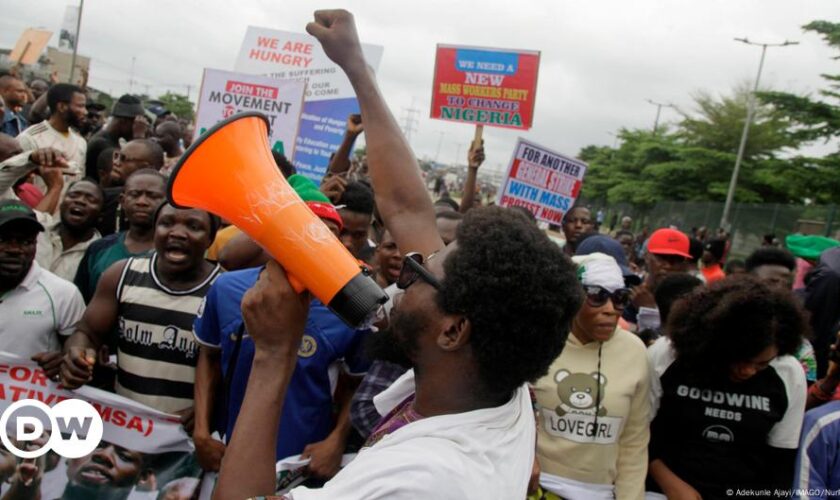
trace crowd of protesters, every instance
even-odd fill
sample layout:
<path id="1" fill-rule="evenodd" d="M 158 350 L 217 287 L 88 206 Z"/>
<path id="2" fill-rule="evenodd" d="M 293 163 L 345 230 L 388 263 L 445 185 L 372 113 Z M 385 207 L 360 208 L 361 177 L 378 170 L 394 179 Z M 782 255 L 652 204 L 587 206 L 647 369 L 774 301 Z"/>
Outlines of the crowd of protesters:
<path id="1" fill-rule="evenodd" d="M 179 417 L 195 443 L 197 461 L 206 472 L 219 472 L 217 498 L 246 498 L 275 493 L 275 461 L 295 455 L 308 460 L 308 482 L 280 498 L 700 499 L 728 498 L 733 491 L 774 492 L 777 497 L 811 498 L 840 489 L 840 242 L 815 236 L 791 235 L 782 243 L 771 234 L 744 262 L 730 258 L 730 235 L 669 227 L 635 233 L 629 216 L 612 232 L 602 226 L 604 215 L 579 205 L 566 212 L 559 241 L 525 209 L 481 206 L 473 195 L 485 151 L 480 143 L 470 147 L 464 199 L 432 198 L 415 160 L 363 60 L 352 16 L 342 11 L 322 11 L 307 28 L 350 79 L 358 96 L 362 114 L 349 116 L 346 136 L 320 185 L 298 174 L 287 158 L 274 154 L 278 169 L 302 199 L 390 296 L 374 324 L 350 329 L 322 302 L 295 294 L 278 264 L 251 237 L 204 210 L 175 208 L 166 202 L 167 177 L 192 140 L 192 126 L 162 107 L 125 94 L 108 110 L 89 102 L 84 87 L 0 75 L 0 349 L 37 361 L 46 373 L 70 389 L 89 384 Z M 347 160 L 356 138 L 364 132 L 368 152 L 361 165 Z M 347 465 L 343 455 L 359 452 Z"/>

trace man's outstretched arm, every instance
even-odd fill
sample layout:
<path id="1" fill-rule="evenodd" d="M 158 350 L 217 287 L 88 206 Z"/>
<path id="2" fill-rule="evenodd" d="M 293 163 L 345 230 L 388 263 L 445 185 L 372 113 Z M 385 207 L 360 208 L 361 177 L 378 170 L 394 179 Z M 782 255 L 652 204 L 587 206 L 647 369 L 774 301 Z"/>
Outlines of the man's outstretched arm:
<path id="1" fill-rule="evenodd" d="M 374 76 L 364 59 L 352 14 L 343 10 L 315 11 L 315 20 L 307 25 L 306 30 L 319 40 L 328 56 L 344 70 L 353 86 L 360 105 L 365 131 L 369 170 L 375 193 L 378 210 L 400 249 L 406 252 L 420 252 L 425 255 L 436 252 L 444 246 L 436 228 L 434 211 L 431 200 L 426 191 L 415 156 L 388 108 L 378 87 Z"/>

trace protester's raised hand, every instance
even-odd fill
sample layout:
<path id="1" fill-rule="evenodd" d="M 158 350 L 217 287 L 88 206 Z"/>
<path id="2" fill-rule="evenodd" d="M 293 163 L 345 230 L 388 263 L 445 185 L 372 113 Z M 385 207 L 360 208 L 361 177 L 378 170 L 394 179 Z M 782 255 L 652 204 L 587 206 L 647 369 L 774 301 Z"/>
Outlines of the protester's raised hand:
<path id="1" fill-rule="evenodd" d="M 338 203 L 346 189 L 348 181 L 343 175 L 332 175 L 324 180 L 319 189 L 326 196 L 327 196 L 334 205 L 338 204 Z"/>
<path id="2" fill-rule="evenodd" d="M 29 156 L 29 161 L 42 167 L 54 167 L 67 168 L 68 165 L 64 155 L 61 151 L 53 148 L 40 148 L 32 151 Z"/>
<path id="3" fill-rule="evenodd" d="M 148 119 L 143 115 L 137 115 L 134 120 L 132 130 L 134 139 L 143 139 L 147 137 L 149 132 L 150 127 L 150 123 Z"/>
<path id="4" fill-rule="evenodd" d="M 352 114 L 348 116 L 347 123 L 347 133 L 354 136 L 358 135 L 364 131 L 364 125 L 360 114 Z"/>
<path id="5" fill-rule="evenodd" d="M 255 285 L 247 291 L 242 300 L 241 307 L 246 328 L 253 340 L 257 351 L 261 351 L 268 354 L 274 354 L 294 359 L 299 348 L 309 308 L 309 293 L 305 292 L 299 295 L 294 291 L 284 271 L 276 261 L 270 260 Z"/>
<path id="6" fill-rule="evenodd" d="M 365 63 L 353 16 L 350 12 L 343 10 L 319 10 L 314 13 L 314 21 L 307 24 L 306 31 L 319 40 L 327 56 L 349 74 L 355 71 L 365 70 Z"/>
<path id="7" fill-rule="evenodd" d="M 485 159 L 484 144 L 482 139 L 480 145 L 476 145 L 476 142 L 471 143 L 468 153 L 468 160 L 467 158 L 469 168 L 476 168 L 480 167 L 483 163 Z"/>
<path id="8" fill-rule="evenodd" d="M 93 374 L 93 368 L 96 361 L 96 350 L 89 348 L 85 348 L 72 346 L 65 353 L 61 364 L 60 375 L 62 384 L 65 388 L 74 389 L 89 382 L 92 378 Z"/>

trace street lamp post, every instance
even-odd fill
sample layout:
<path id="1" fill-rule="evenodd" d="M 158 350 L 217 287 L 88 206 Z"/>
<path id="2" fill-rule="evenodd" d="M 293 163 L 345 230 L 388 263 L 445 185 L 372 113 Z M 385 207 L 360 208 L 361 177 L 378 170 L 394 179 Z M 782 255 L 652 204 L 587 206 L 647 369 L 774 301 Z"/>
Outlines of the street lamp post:
<path id="1" fill-rule="evenodd" d="M 650 99 L 647 99 L 647 102 L 653 105 L 657 106 L 657 111 L 653 128 L 654 136 L 657 132 L 658 126 L 661 110 L 664 107 L 668 107 L 676 109 L 674 105 L 669 103 L 662 103 L 656 102 Z"/>
<path id="2" fill-rule="evenodd" d="M 74 84 L 75 68 L 76 64 L 77 54 L 78 45 L 80 37 L 80 29 L 84 0 L 80 0 L 79 9 L 77 20 L 76 29 L 76 34 L 73 46 L 73 50 L 72 54 L 69 81 L 70 84 Z"/>
<path id="3" fill-rule="evenodd" d="M 753 120 L 755 111 L 755 97 L 758 89 L 766 52 L 768 47 L 782 47 L 790 45 L 796 45 L 799 43 L 785 40 L 784 42 L 775 44 L 751 42 L 746 38 L 735 38 L 735 40 L 749 45 L 762 46 L 761 56 L 753 90 L 748 99 L 748 105 L 747 114 L 743 129 L 735 164 L 728 189 L 726 201 L 721 219 L 720 226 L 729 232 L 730 226 L 729 216 L 733 201 L 739 173 L 747 141 L 752 120 Z"/>

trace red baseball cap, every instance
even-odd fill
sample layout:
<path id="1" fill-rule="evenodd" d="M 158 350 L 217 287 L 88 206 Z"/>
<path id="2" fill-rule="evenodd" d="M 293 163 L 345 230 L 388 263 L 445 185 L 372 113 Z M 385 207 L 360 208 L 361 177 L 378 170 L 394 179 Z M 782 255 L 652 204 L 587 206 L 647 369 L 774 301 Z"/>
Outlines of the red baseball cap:
<path id="1" fill-rule="evenodd" d="M 690 245 L 688 236 L 677 230 L 666 228 L 655 230 L 649 239 L 647 251 L 653 254 L 662 255 L 677 255 L 691 260 L 692 256 L 689 251 Z"/>

